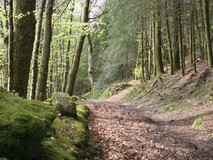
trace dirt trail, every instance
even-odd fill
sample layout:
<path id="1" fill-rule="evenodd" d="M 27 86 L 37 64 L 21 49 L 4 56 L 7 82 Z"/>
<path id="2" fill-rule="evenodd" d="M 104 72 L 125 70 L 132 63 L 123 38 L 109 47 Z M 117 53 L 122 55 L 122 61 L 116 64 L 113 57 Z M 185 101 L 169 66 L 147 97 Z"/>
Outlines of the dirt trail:
<path id="1" fill-rule="evenodd" d="M 186 112 L 185 114 L 181 113 L 167 112 L 156 112 L 154 108 L 136 108 L 128 103 L 122 102 L 122 96 L 129 90 L 127 89 L 105 100 L 90 100 L 86 102 L 89 107 L 91 112 L 90 121 L 90 129 L 96 141 L 99 145 L 102 152 L 100 157 L 93 158 L 99 160 L 169 160 L 213 160 L 213 138 L 212 140 L 213 127 L 212 123 L 213 119 L 212 113 L 213 113 L 212 107 L 196 108 Z M 195 130 L 191 127 L 193 120 L 200 116 L 202 113 L 206 122 L 207 122 L 203 128 L 199 130 Z"/>

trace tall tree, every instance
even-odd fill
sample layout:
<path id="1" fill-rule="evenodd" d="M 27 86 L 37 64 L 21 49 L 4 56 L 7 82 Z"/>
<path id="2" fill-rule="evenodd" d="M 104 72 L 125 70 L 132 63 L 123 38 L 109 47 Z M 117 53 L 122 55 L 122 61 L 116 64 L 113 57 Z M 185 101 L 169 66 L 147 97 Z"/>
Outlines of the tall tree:
<path id="1" fill-rule="evenodd" d="M 192 6 L 191 13 L 190 28 L 190 58 L 191 64 L 195 73 L 197 72 L 196 69 L 196 61 L 195 46 L 195 28 L 194 24 L 195 12 L 195 4 L 193 3 L 196 3 L 192 0 L 191 1 Z"/>
<path id="2" fill-rule="evenodd" d="M 94 66 L 93 68 L 94 62 L 93 47 L 92 41 L 91 40 L 91 36 L 89 35 L 87 36 L 88 40 L 88 47 L 89 45 L 88 50 L 88 74 L 91 86 L 92 89 L 94 85 Z"/>
<path id="3" fill-rule="evenodd" d="M 36 31 L 36 35 L 35 38 L 33 51 L 32 66 L 32 73 L 31 84 L 30 97 L 31 99 L 35 99 L 36 87 L 37 82 L 38 68 L 38 59 L 40 43 L 41 32 L 42 24 L 43 15 L 46 2 L 46 0 L 42 0 L 40 9 L 38 19 Z"/>
<path id="4" fill-rule="evenodd" d="M 163 74 L 164 71 L 163 70 L 162 53 L 162 48 L 161 33 L 161 19 L 160 8 L 160 4 L 158 1 L 156 7 L 157 12 L 156 10 L 157 14 L 156 12 L 156 32 L 155 30 L 156 37 L 155 35 L 156 41 L 155 39 L 156 47 L 156 51 L 155 55 L 156 61 L 156 65 L 157 77 L 158 77 L 162 76 L 160 75 Z"/>
<path id="5" fill-rule="evenodd" d="M 167 32 L 167 36 L 169 48 L 168 47 L 169 53 L 170 67 L 170 74 L 173 75 L 174 74 L 173 63 L 173 57 L 172 50 L 172 46 L 171 42 L 172 44 L 171 40 L 170 27 L 169 22 L 168 7 L 168 0 L 166 0 L 165 3 L 166 16 L 166 20 Z"/>
<path id="6" fill-rule="evenodd" d="M 178 1 L 178 20 L 179 26 L 178 24 L 179 28 L 179 52 L 180 62 L 181 72 L 184 77 L 184 67 L 185 59 L 183 51 L 183 45 L 182 30 L 182 24 L 181 9 L 181 1 Z"/>
<path id="7" fill-rule="evenodd" d="M 11 62 L 13 73 L 13 77 L 12 81 L 13 85 L 13 90 L 15 90 L 15 92 L 18 92 L 20 96 L 25 97 L 27 96 L 27 88 L 29 76 L 30 64 L 31 59 L 32 55 L 33 45 L 35 34 L 35 23 L 36 25 L 35 17 L 34 13 L 35 9 L 36 0 L 15 0 L 14 2 L 13 0 L 14 20 L 14 35 L 13 62 Z"/>
<path id="8" fill-rule="evenodd" d="M 71 45 L 71 41 L 70 38 L 67 42 L 66 56 L 65 69 L 64 67 L 63 77 L 62 92 L 65 92 L 66 90 L 67 83 L 68 81 L 67 82 L 69 72 L 70 64 L 70 55 Z M 73 15 L 75 3 L 75 0 L 73 0 L 72 5 L 70 12 L 70 22 L 73 22 Z M 69 30 L 69 35 L 71 35 L 72 31 L 72 29 Z"/>
<path id="9" fill-rule="evenodd" d="M 78 71 L 81 55 L 82 50 L 85 38 L 85 33 L 81 33 L 81 34 L 77 42 L 75 52 L 74 59 L 73 63 L 72 68 L 69 73 L 68 79 L 68 83 L 66 89 L 66 93 L 71 94 L 69 95 L 73 95 L 74 86 L 76 78 Z M 90 0 L 85 0 L 84 5 L 84 12 L 82 18 L 82 22 L 84 23 L 88 23 L 89 17 L 88 19 L 89 11 Z M 85 24 L 83 29 L 84 29 L 89 26 L 87 25 L 89 24 Z"/>
<path id="10" fill-rule="evenodd" d="M 3 38 L 4 43 L 4 47 L 5 53 L 4 53 L 2 58 L 4 63 L 2 71 L 3 73 L 3 86 L 6 90 L 8 87 L 8 68 L 9 70 L 8 61 L 8 34 L 4 32 L 4 30 L 8 30 L 8 17 L 7 4 L 7 0 L 4 0 L 4 9 L 5 13 L 4 15 L 6 19 L 5 21 L 7 22 L 4 22 L 4 20 L 1 20 L 1 26 L 2 32 L 1 30 L 1 35 Z"/>
<path id="11" fill-rule="evenodd" d="M 173 18 L 173 26 L 174 30 L 173 35 L 173 54 L 174 62 L 173 60 L 174 67 L 174 71 L 176 71 L 180 69 L 180 64 L 179 49 L 179 33 L 178 35 L 179 31 L 178 23 L 179 19 L 178 21 L 179 18 L 178 17 L 179 13 L 178 6 L 179 1 L 175 0 L 173 0 L 174 13 Z"/>
<path id="12" fill-rule="evenodd" d="M 207 50 L 208 64 L 210 68 L 213 68 L 213 54 L 211 42 L 210 31 L 211 33 L 210 29 L 210 25 L 209 12 L 209 0 L 203 0 L 204 6 L 204 11 L 205 23 L 205 27 L 207 46 Z"/>
<path id="13" fill-rule="evenodd" d="M 9 31 L 8 38 L 8 71 L 9 75 L 8 82 L 8 90 L 11 91 L 12 91 L 13 87 L 13 64 L 12 66 L 13 62 L 13 4 L 12 0 L 9 0 L 9 5 L 8 26 Z"/>
<path id="14" fill-rule="evenodd" d="M 44 36 L 44 42 L 42 50 L 42 54 L 40 66 L 39 71 L 38 80 L 38 84 L 36 92 L 36 99 L 41 101 L 46 99 L 46 89 L 48 74 L 48 67 L 50 55 L 50 48 L 52 36 L 52 18 L 53 10 L 54 0 L 47 0 L 45 14 L 46 16 L 44 30 L 45 35 Z"/>

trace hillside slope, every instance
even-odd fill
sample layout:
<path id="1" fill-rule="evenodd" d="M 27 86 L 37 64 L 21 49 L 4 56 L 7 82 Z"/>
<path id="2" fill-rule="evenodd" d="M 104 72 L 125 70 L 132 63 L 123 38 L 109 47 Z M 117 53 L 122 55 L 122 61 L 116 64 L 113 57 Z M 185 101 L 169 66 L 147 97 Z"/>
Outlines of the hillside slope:
<path id="1" fill-rule="evenodd" d="M 184 78 L 179 72 L 172 76 L 165 74 L 158 80 L 151 80 L 145 83 L 133 86 L 133 87 L 126 89 L 111 97 L 104 100 L 90 100 L 86 102 L 90 106 L 91 116 L 90 127 L 94 137 L 102 149 L 102 155 L 95 159 L 111 159 L 115 160 L 122 159 L 126 160 L 129 159 L 149 159 L 173 159 L 177 160 L 192 159 L 198 159 L 210 160 L 213 156 L 212 152 L 213 148 L 213 137 L 212 135 L 213 125 L 213 69 L 207 69 L 205 63 L 200 62 L 198 65 L 198 73 L 193 73 L 192 69 L 187 69 Z M 129 100 L 123 100 L 124 97 Z"/>

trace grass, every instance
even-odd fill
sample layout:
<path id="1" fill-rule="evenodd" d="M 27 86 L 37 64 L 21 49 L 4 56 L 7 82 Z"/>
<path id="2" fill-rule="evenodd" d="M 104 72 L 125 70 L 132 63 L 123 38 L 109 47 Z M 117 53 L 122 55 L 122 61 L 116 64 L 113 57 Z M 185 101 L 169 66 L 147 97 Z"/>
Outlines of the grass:
<path id="1" fill-rule="evenodd" d="M 181 111 L 186 109 L 190 109 L 193 105 L 190 103 L 181 102 L 175 101 L 176 102 L 171 102 L 163 106 L 163 110 L 166 111 Z"/>

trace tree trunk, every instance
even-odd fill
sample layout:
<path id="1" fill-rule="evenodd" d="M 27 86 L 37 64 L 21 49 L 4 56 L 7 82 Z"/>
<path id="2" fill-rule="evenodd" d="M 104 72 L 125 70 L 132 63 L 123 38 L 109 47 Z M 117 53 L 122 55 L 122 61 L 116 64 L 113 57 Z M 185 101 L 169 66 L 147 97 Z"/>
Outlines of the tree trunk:
<path id="1" fill-rule="evenodd" d="M 91 89 L 93 89 L 94 83 L 94 77 L 93 76 L 94 72 L 93 67 L 94 69 L 93 64 L 94 60 L 93 51 L 93 47 L 91 39 L 91 36 L 89 35 L 87 36 L 88 40 L 88 46 L 89 44 L 88 53 L 88 74 L 91 86 Z"/>
<path id="2" fill-rule="evenodd" d="M 170 74 L 173 75 L 174 74 L 173 63 L 173 61 L 172 48 L 171 41 L 170 28 L 169 23 L 169 19 L 168 12 L 167 1 L 169 0 L 166 0 L 165 5 L 166 15 L 166 19 L 167 33 L 167 37 L 169 45 L 169 53 L 170 67 Z"/>
<path id="3" fill-rule="evenodd" d="M 70 50 L 71 40 L 69 39 L 67 43 L 66 58 L 65 68 L 64 70 L 63 77 L 62 92 L 65 92 L 66 90 L 67 82 L 68 82 L 67 78 L 68 79 L 69 70 L 70 62 L 69 64 L 70 58 L 69 59 Z M 73 21 L 73 15 L 75 3 L 75 0 L 73 0 L 71 11 L 70 23 L 71 22 Z M 71 35 L 72 31 L 70 28 L 69 34 Z"/>
<path id="4" fill-rule="evenodd" d="M 69 73 L 68 79 L 68 83 L 66 89 L 66 93 L 71 94 L 69 95 L 73 95 L 74 87 L 75 82 L 78 71 L 81 55 L 82 50 L 84 42 L 85 36 L 84 32 L 79 38 L 77 42 L 76 48 L 75 51 L 74 59 L 73 63 L 72 68 Z M 83 19 L 83 23 L 87 23 L 88 21 L 89 8 L 90 0 L 85 0 L 84 7 Z M 88 25 L 84 26 L 87 27 L 87 26 Z"/>
<path id="5" fill-rule="evenodd" d="M 15 0 L 14 2 L 13 0 L 14 14 L 14 45 L 13 60 L 12 69 L 14 74 L 13 77 L 13 81 L 11 82 L 13 85 L 13 89 L 14 91 L 19 93 L 19 95 L 23 97 L 27 97 L 27 90 L 29 75 L 31 57 L 32 57 L 33 44 L 35 35 L 35 14 L 34 16 L 35 6 L 36 0 Z M 19 18 L 20 14 L 23 14 L 23 17 Z"/>
<path id="6" fill-rule="evenodd" d="M 163 69 L 162 54 L 162 50 L 161 35 L 161 20 L 160 9 L 159 5 L 157 5 L 157 9 L 156 22 L 156 32 L 155 30 L 156 36 L 155 35 L 156 41 L 155 39 L 156 47 L 156 51 L 155 55 L 156 59 L 156 63 L 157 77 L 160 77 L 163 73 L 164 72 Z"/>
<path id="7" fill-rule="evenodd" d="M 153 48 L 152 40 L 153 36 L 153 31 L 152 18 L 154 17 L 151 17 L 150 20 L 151 21 L 150 24 L 150 37 L 149 44 L 150 42 L 149 53 L 149 72 L 151 77 L 153 67 L 152 63 L 153 64 L 152 62 Z"/>
<path id="8" fill-rule="evenodd" d="M 32 73 L 31 86 L 30 97 L 31 99 L 35 99 L 36 89 L 37 80 L 38 72 L 38 58 L 39 54 L 40 40 L 41 34 L 42 22 L 44 10 L 46 2 L 46 0 L 42 0 L 40 9 L 39 14 L 37 26 L 35 39 L 34 44 L 33 52 L 32 65 Z"/>
<path id="9" fill-rule="evenodd" d="M 13 26 L 13 4 L 12 0 L 9 0 L 9 5 L 8 26 L 9 31 L 8 38 L 8 91 L 12 91 L 13 89 L 13 73 L 14 75 L 13 70 L 13 29 L 14 31 Z"/>
<path id="10" fill-rule="evenodd" d="M 1 36 L 3 37 L 4 41 L 4 47 L 5 51 L 2 58 L 4 65 L 3 63 L 3 67 L 2 71 L 3 75 L 2 79 L 3 77 L 2 83 L 4 84 L 2 84 L 5 89 L 9 88 L 8 87 L 8 68 L 9 70 L 8 61 L 8 34 L 4 33 L 3 30 L 8 30 L 9 26 L 8 28 L 8 19 L 7 6 L 7 2 L 8 1 L 4 0 L 4 6 L 5 16 L 7 19 L 6 18 L 6 23 L 4 24 L 2 19 L 1 21 L 1 29 L 2 27 Z"/>
<path id="11" fill-rule="evenodd" d="M 145 71 L 144 60 L 144 34 L 142 30 L 141 35 L 142 33 L 141 38 L 141 69 L 142 77 L 141 78 L 143 79 L 141 79 L 144 83 L 145 81 L 145 74 L 144 69 Z"/>
<path id="12" fill-rule="evenodd" d="M 36 99 L 41 101 L 46 100 L 46 89 L 48 73 L 48 68 L 50 53 L 50 47 L 52 35 L 52 18 L 53 10 L 54 0 L 47 0 L 46 6 L 46 10 L 45 12 L 46 16 L 44 30 L 45 35 L 44 36 L 44 42 L 42 52 L 41 62 L 39 70 L 38 81 L 38 85 L 36 95 Z"/>
<path id="13" fill-rule="evenodd" d="M 190 42 L 190 50 L 191 64 L 193 68 L 194 73 L 198 72 L 196 70 L 196 61 L 195 46 L 195 36 L 194 21 L 194 6 L 195 8 L 194 3 L 194 1 L 193 0 L 191 1 L 192 3 L 191 18 L 191 22 L 190 27 L 191 27 L 190 31 L 191 29 Z"/>
<path id="14" fill-rule="evenodd" d="M 174 61 L 173 59 L 174 67 L 174 71 L 176 71 L 180 69 L 180 64 L 179 49 L 179 40 L 178 42 L 179 37 L 178 32 L 179 34 L 178 27 L 178 3 L 177 5 L 178 1 L 177 0 L 173 0 L 174 10 L 173 22 L 174 26 L 173 44 L 173 55 Z"/>
<path id="15" fill-rule="evenodd" d="M 209 68 L 213 68 L 213 55 L 211 41 L 210 32 L 211 32 L 210 30 L 211 26 L 210 26 L 209 11 L 209 0 L 203 0 L 204 6 L 204 10 L 205 26 L 206 37 L 207 45 L 207 52 L 208 62 Z"/>
<path id="16" fill-rule="evenodd" d="M 180 56 L 179 54 L 180 60 L 180 64 L 182 76 L 184 76 L 184 65 L 185 67 L 184 63 L 184 59 L 183 48 L 182 31 L 182 26 L 181 22 L 182 24 L 181 11 L 181 1 L 178 1 L 178 13 L 179 17 L 178 15 L 179 30 L 179 52 Z"/>

